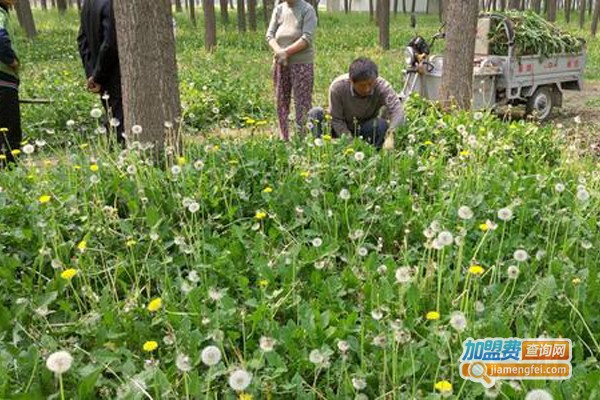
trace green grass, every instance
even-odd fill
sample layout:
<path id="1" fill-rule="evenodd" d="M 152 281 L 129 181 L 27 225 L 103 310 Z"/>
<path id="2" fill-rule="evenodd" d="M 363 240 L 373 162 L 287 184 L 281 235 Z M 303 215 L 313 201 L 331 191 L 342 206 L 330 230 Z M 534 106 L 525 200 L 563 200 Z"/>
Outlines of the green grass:
<path id="1" fill-rule="evenodd" d="M 600 358 L 598 215 L 600 185 L 597 159 L 572 153 L 563 131 L 524 122 L 503 122 L 488 114 L 455 112 L 445 115 L 416 98 L 407 103 L 407 124 L 397 132 L 395 152 L 377 152 L 363 143 L 345 138 L 335 141 L 296 140 L 289 145 L 263 133 L 248 138 L 187 140 L 182 159 L 166 154 L 158 163 L 134 138 L 127 151 L 108 150 L 104 138 L 92 133 L 98 122 L 88 116 L 97 99 L 82 92 L 83 78 L 73 45 L 77 23 L 70 13 L 65 21 L 36 12 L 42 33 L 36 42 L 25 47 L 24 95 L 55 98 L 54 107 L 27 108 L 24 117 L 34 154 L 23 154 L 19 167 L 0 176 L 0 399 L 40 399 L 59 396 L 81 399 L 175 399 L 190 398 L 233 399 L 240 396 L 227 385 L 230 374 L 239 367 L 252 373 L 251 385 L 243 391 L 257 399 L 352 399 L 359 395 L 352 379 L 364 379 L 367 398 L 439 398 L 436 382 L 449 381 L 455 399 L 477 399 L 494 394 L 459 377 L 458 362 L 465 338 L 561 336 L 573 340 L 573 377 L 565 382 L 528 381 L 500 386 L 498 399 L 522 399 L 532 388 L 546 389 L 558 400 L 599 398 Z M 203 53 L 200 34 L 180 19 L 179 61 L 190 136 L 229 119 L 233 126 L 246 116 L 272 119 L 272 93 L 269 83 L 269 54 L 260 34 L 220 33 L 221 46 L 213 56 Z M 371 55 L 396 87 L 401 86 L 401 47 L 411 35 L 404 17 L 394 21 L 393 52 L 376 50 L 375 32 L 364 16 L 322 15 L 317 66 L 316 102 L 324 101 L 327 85 L 357 54 Z M 74 356 L 73 367 L 59 379 L 44 366 L 49 354 L 64 349 Z M 201 351 L 210 344 L 219 347 L 223 360 L 209 368 L 201 362 Z M 443 249 L 434 249 L 435 240 L 445 230 L 456 239 Z M 460 311 L 467 322 L 464 330 L 453 327 L 450 318 Z M 259 345 L 262 336 L 276 339 L 274 350 L 266 353 Z M 397 282 L 402 267 L 410 267 L 410 282 Z M 501 208 L 510 208 L 513 218 L 504 222 L 497 214 Z M 474 217 L 462 220 L 457 210 L 466 205 Z M 427 35 L 437 29 L 433 16 L 423 29 Z M 526 250 L 527 260 L 515 261 L 515 250 Z M 160 297 L 161 309 L 149 311 L 148 304 Z M 517 280 L 507 276 L 511 265 L 519 268 Z M 147 341 L 157 341 L 157 350 L 143 351 Z M 440 320 L 426 320 L 427 312 L 439 311 Z M 482 276 L 469 273 L 476 264 L 484 270 Z M 328 361 L 314 364 L 316 354 Z"/>

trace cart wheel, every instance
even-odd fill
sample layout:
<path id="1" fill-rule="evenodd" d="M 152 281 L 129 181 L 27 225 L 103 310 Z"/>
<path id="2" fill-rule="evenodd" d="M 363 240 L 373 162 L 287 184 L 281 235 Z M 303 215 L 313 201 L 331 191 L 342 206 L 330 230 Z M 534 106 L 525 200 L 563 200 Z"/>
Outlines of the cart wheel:
<path id="1" fill-rule="evenodd" d="M 551 112 L 554 105 L 552 89 L 546 86 L 541 87 L 537 88 L 533 95 L 528 99 L 526 109 L 526 113 L 528 116 L 531 115 L 538 120 L 542 121 L 547 119 L 550 115 Z"/>

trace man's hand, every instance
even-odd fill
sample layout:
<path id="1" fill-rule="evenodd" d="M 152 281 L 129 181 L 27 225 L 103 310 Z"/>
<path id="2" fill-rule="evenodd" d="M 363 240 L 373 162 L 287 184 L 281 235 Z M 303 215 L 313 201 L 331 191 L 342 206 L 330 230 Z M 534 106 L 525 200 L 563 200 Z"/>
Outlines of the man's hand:
<path id="1" fill-rule="evenodd" d="M 391 132 L 387 132 L 385 140 L 382 147 L 385 150 L 389 150 L 393 149 L 395 144 L 394 140 L 394 136 L 393 132 L 389 131 Z"/>
<path id="2" fill-rule="evenodd" d="M 89 77 L 87 81 L 87 88 L 90 92 L 95 93 L 100 93 L 102 90 L 102 88 L 100 84 L 96 83 L 93 77 Z"/>

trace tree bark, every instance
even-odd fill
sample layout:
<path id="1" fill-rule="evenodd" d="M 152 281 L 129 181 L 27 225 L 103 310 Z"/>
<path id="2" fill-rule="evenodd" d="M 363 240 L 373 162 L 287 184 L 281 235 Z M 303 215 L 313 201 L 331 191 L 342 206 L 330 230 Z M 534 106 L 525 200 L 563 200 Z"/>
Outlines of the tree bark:
<path id="1" fill-rule="evenodd" d="M 182 5 L 181 0 L 175 0 L 175 9 L 177 13 L 181 13 L 183 11 L 182 9 Z"/>
<path id="2" fill-rule="evenodd" d="M 32 13 L 31 6 L 29 0 L 18 0 L 15 6 L 16 8 L 16 13 L 21 26 L 22 26 L 25 31 L 28 38 L 33 39 L 37 34 L 35 23 Z"/>
<path id="3" fill-rule="evenodd" d="M 580 0 L 579 3 L 579 8 L 580 6 L 579 13 L 579 25 L 580 29 L 584 29 L 585 19 L 586 4 L 585 0 Z"/>
<path id="4" fill-rule="evenodd" d="M 379 33 L 380 45 L 383 50 L 390 50 L 390 0 L 379 0 L 379 4 L 381 8 L 379 12 L 380 19 L 379 24 Z"/>
<path id="5" fill-rule="evenodd" d="M 548 7 L 547 20 L 551 22 L 556 22 L 557 0 L 547 0 Z"/>
<path id="6" fill-rule="evenodd" d="M 205 49 L 210 52 L 212 52 L 216 46 L 217 42 L 216 37 L 216 20 L 214 4 L 214 0 L 203 0 L 204 23 L 205 29 Z"/>
<path id="7" fill-rule="evenodd" d="M 599 17 L 600 17 L 600 0 L 596 0 L 595 3 L 594 12 L 591 27 L 591 33 L 592 37 L 596 37 L 597 30 Z"/>
<path id="8" fill-rule="evenodd" d="M 195 1 L 197 0 L 189 0 L 188 5 L 189 10 L 190 18 L 194 27 L 198 26 L 197 25 L 196 10 L 195 5 Z"/>
<path id="9" fill-rule="evenodd" d="M 67 4 L 66 0 L 56 0 L 56 5 L 60 14 L 65 14 L 65 13 L 67 9 Z"/>
<path id="10" fill-rule="evenodd" d="M 237 11 L 238 31 L 241 32 L 246 32 L 246 26 L 245 5 L 245 1 L 243 0 L 237 0 Z"/>
<path id="11" fill-rule="evenodd" d="M 571 13 L 572 1 L 570 0 L 565 0 L 564 6 L 565 20 L 567 24 L 569 24 L 571 19 Z"/>
<path id="12" fill-rule="evenodd" d="M 516 10 L 520 8 L 520 5 L 521 1 L 519 0 L 509 0 L 509 6 L 507 6 L 511 9 L 516 9 Z"/>
<path id="13" fill-rule="evenodd" d="M 374 18 L 374 0 L 369 0 L 369 17 L 372 22 Z"/>
<path id="14" fill-rule="evenodd" d="M 397 16 L 399 7 L 399 0 L 393 0 L 393 10 L 394 16 Z"/>
<path id="15" fill-rule="evenodd" d="M 228 5 L 228 0 L 220 0 L 220 8 L 221 22 L 225 25 L 229 24 Z"/>
<path id="16" fill-rule="evenodd" d="M 538 14 L 542 13 L 541 12 L 541 0 L 532 0 L 531 6 L 532 10 Z"/>
<path id="17" fill-rule="evenodd" d="M 153 143 L 158 151 L 166 145 L 172 145 L 179 152 L 180 138 L 180 122 L 181 110 L 177 74 L 175 43 L 172 26 L 171 0 L 113 0 L 116 21 L 122 83 L 125 132 L 129 132 L 132 126 L 138 125 L 143 128 L 139 141 Z"/>
<path id="18" fill-rule="evenodd" d="M 40 2 L 42 10 L 47 11 L 48 7 L 47 4 L 47 0 L 41 0 Z"/>
<path id="19" fill-rule="evenodd" d="M 473 67 L 474 52 L 477 27 L 478 5 L 478 0 L 449 0 L 446 10 L 446 47 L 444 53 L 443 71 L 440 92 L 440 100 L 444 108 L 454 104 L 462 109 L 470 109 L 472 97 Z"/>
<path id="20" fill-rule="evenodd" d="M 257 31 L 257 23 L 256 8 L 256 4 L 257 0 L 248 0 L 248 22 L 249 30 L 253 32 Z"/>
<path id="21" fill-rule="evenodd" d="M 269 27 L 268 26 L 270 22 L 271 12 L 271 8 L 268 0 L 263 0 L 263 17 L 265 22 L 265 26 Z"/>

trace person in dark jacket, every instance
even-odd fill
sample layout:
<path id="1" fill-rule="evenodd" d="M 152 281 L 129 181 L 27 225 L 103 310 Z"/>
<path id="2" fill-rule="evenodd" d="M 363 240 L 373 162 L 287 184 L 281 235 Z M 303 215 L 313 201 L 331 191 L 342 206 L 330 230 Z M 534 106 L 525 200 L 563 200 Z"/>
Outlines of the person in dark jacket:
<path id="1" fill-rule="evenodd" d="M 114 14 L 112 0 L 86 0 L 81 10 L 81 24 L 78 39 L 79 50 L 87 78 L 87 90 L 101 95 L 102 103 L 110 118 L 118 120 L 119 124 L 116 128 L 118 141 L 123 145 L 123 111 L 121 89 L 121 80 Z M 107 128 L 114 128 L 114 124 L 109 124 Z"/>
<path id="2" fill-rule="evenodd" d="M 22 137 L 20 111 L 18 91 L 20 81 L 19 76 L 20 63 L 14 45 L 14 37 L 11 27 L 11 23 L 8 12 L 9 8 L 15 3 L 15 0 L 0 0 L 0 169 L 15 161 L 16 155 L 18 154 Z"/>

